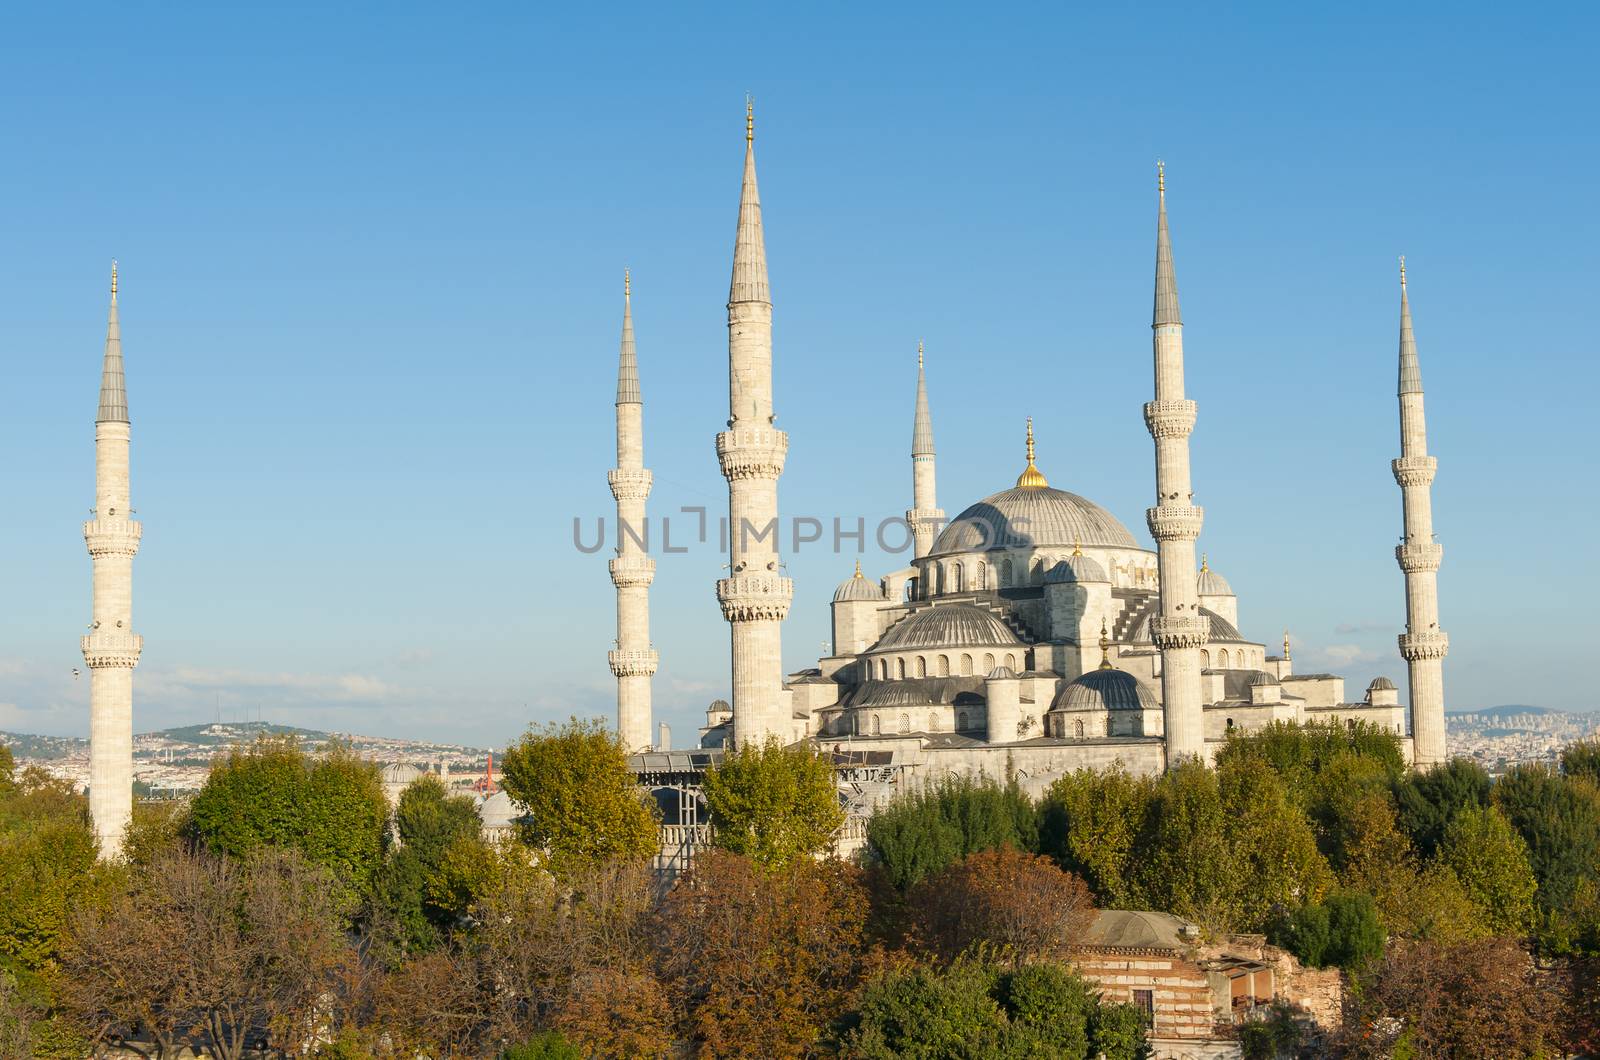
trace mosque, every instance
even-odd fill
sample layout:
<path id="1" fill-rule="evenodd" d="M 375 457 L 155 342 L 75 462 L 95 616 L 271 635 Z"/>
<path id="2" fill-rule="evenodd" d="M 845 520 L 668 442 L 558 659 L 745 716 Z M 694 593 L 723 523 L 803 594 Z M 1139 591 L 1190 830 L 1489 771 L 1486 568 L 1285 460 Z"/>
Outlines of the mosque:
<path id="1" fill-rule="evenodd" d="M 935 435 L 921 350 L 913 414 L 910 507 L 904 512 L 915 550 L 911 565 L 870 577 L 859 568 L 832 594 L 832 653 L 800 673 L 782 673 L 779 634 L 794 592 L 779 563 L 776 534 L 758 533 L 778 518 L 777 488 L 790 438 L 773 424 L 771 301 L 755 163 L 753 116 L 747 112 L 746 148 L 728 308 L 730 417 L 715 449 L 729 487 L 729 527 L 759 530 L 729 533 L 729 567 L 715 589 L 731 631 L 731 700 L 713 703 L 700 737 L 702 749 L 763 742 L 808 743 L 854 761 L 875 756 L 929 777 L 951 772 L 1018 778 L 1032 788 L 1073 769 L 1119 765 L 1135 773 L 1157 773 L 1187 756 L 1209 759 L 1228 734 L 1278 721 L 1376 725 L 1399 735 L 1412 762 L 1423 767 L 1445 759 L 1442 663 L 1449 642 L 1438 626 L 1436 576 L 1442 553 L 1432 534 L 1430 488 L 1437 461 L 1427 453 L 1422 388 L 1402 260 L 1398 395 L 1402 445 L 1391 470 L 1402 491 L 1404 536 L 1395 553 L 1405 579 L 1406 624 L 1397 644 L 1409 670 L 1409 705 L 1385 676 L 1352 697 L 1338 674 L 1294 672 L 1288 632 L 1278 653 L 1239 632 L 1239 602 L 1227 580 L 1195 551 L 1204 516 L 1192 488 L 1188 440 L 1199 410 L 1184 394 L 1183 332 L 1162 169 L 1159 173 L 1153 317 L 1154 394 L 1141 411 L 1155 449 L 1155 504 L 1145 512 L 1152 548 L 1103 506 L 1052 485 L 1036 462 L 1031 421 L 1027 424 L 1025 464 L 1014 483 L 946 518 L 937 498 Z M 618 638 L 609 660 L 618 681 L 618 726 L 642 773 L 669 769 L 651 746 L 650 681 L 658 660 L 648 638 L 648 587 L 655 568 L 640 542 L 623 533 L 610 569 L 618 594 Z M 617 393 L 618 467 L 609 474 L 620 526 L 642 522 L 651 479 L 643 464 L 642 395 L 627 290 Z"/>

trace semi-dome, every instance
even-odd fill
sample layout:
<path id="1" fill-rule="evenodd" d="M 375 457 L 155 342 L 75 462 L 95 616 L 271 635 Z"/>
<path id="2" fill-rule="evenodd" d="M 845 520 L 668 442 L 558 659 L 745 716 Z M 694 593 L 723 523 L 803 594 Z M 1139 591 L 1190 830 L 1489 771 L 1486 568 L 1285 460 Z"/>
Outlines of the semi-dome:
<path id="1" fill-rule="evenodd" d="M 1213 642 L 1244 642 L 1242 635 L 1236 627 L 1224 617 L 1206 607 L 1200 607 L 1200 613 L 1209 621 L 1209 640 Z M 1155 609 L 1153 607 L 1142 616 L 1129 634 L 1127 641 L 1134 643 L 1152 643 L 1150 622 Z"/>
<path id="2" fill-rule="evenodd" d="M 883 592 L 878 583 L 863 576 L 858 562 L 853 576 L 839 585 L 833 597 L 833 602 L 856 601 L 869 601 L 880 602 L 885 599 Z"/>
<path id="3" fill-rule="evenodd" d="M 1155 695 L 1132 674 L 1119 669 L 1107 667 L 1088 671 L 1067 685 L 1059 695 L 1052 709 L 1062 711 L 1129 710 L 1151 710 L 1159 708 Z"/>
<path id="4" fill-rule="evenodd" d="M 1110 579 L 1102 565 L 1093 558 L 1080 554 L 1075 554 L 1070 557 L 1057 563 L 1046 572 L 1044 579 L 1045 584 L 1064 584 L 1094 582 L 1109 582 Z"/>
<path id="5" fill-rule="evenodd" d="M 938 536 L 931 554 L 958 553 L 1010 548 L 1091 546 L 1138 549 L 1142 548 L 1125 526 L 1106 510 L 1081 496 L 1048 487 L 1020 486 L 994 494 L 963 510 Z"/>
<path id="6" fill-rule="evenodd" d="M 1263 671 L 1259 671 L 1250 678 L 1249 685 L 1253 687 L 1258 686 L 1263 686 L 1276 685 L 1280 683 L 1278 678 L 1267 672 Z"/>
<path id="7" fill-rule="evenodd" d="M 1001 665 L 995 667 L 987 676 L 987 680 L 1013 680 L 1018 679 L 1018 674 L 1010 667 Z"/>
<path id="8" fill-rule="evenodd" d="M 1209 568 L 1208 563 L 1203 556 L 1197 580 L 1197 591 L 1200 596 L 1228 596 L 1235 595 L 1230 585 L 1224 577 Z"/>
<path id="9" fill-rule="evenodd" d="M 1022 647 L 1024 643 L 1011 628 L 992 611 L 968 604 L 947 604 L 915 611 L 892 626 L 870 651 L 891 651 L 926 648 L 951 647 Z"/>
<path id="10" fill-rule="evenodd" d="M 1396 690 L 1396 686 L 1394 682 L 1386 676 L 1378 676 L 1372 680 L 1368 687 L 1368 691 L 1377 690 Z"/>

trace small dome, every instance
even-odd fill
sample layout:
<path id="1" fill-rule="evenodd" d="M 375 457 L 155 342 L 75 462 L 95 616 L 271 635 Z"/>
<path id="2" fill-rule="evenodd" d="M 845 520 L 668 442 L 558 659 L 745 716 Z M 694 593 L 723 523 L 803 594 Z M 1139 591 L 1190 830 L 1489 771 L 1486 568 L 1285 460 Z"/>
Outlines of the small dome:
<path id="1" fill-rule="evenodd" d="M 944 647 L 1024 647 L 1023 642 L 1011 628 L 993 611 L 968 604 L 946 604 L 915 611 L 892 626 L 870 651 L 881 651 Z"/>
<path id="2" fill-rule="evenodd" d="M 1278 679 L 1269 673 L 1263 671 L 1259 671 L 1251 677 L 1249 683 L 1251 687 L 1259 686 L 1276 685 L 1280 683 Z"/>
<path id="3" fill-rule="evenodd" d="M 1378 676 L 1368 685 L 1368 691 L 1379 690 L 1396 690 L 1396 686 L 1394 682 L 1386 676 Z"/>
<path id="4" fill-rule="evenodd" d="M 382 767 L 380 774 L 381 782 L 386 785 L 408 785 L 424 776 L 424 771 L 411 763 L 391 763 Z"/>
<path id="5" fill-rule="evenodd" d="M 1046 584 L 1098 582 L 1108 582 L 1110 579 L 1101 564 L 1092 558 L 1081 554 L 1074 555 L 1056 564 L 1046 572 L 1044 580 Z"/>
<path id="6" fill-rule="evenodd" d="M 1132 674 L 1115 668 L 1089 670 L 1065 687 L 1052 709 L 1064 711 L 1126 710 L 1157 710 L 1159 705 L 1154 694 Z"/>
<path id="7" fill-rule="evenodd" d="M 478 806 L 478 814 L 484 827 L 492 829 L 509 827 L 520 815 L 518 808 L 506 791 L 500 790 L 486 797 Z"/>
<path id="8" fill-rule="evenodd" d="M 1197 588 L 1198 594 L 1202 596 L 1228 596 L 1235 595 L 1230 585 L 1226 579 L 1203 563 L 1198 575 Z"/>
<path id="9" fill-rule="evenodd" d="M 1242 642 L 1244 639 L 1238 629 L 1224 617 L 1209 609 L 1202 606 L 1199 612 L 1209 621 L 1209 640 L 1213 642 Z M 1153 604 L 1146 613 L 1141 616 L 1126 639 L 1131 643 L 1143 644 L 1152 642 L 1151 621 L 1155 609 Z M 1150 600 L 1154 601 L 1158 598 L 1151 593 Z"/>
<path id="10" fill-rule="evenodd" d="M 853 576 L 839 585 L 833 597 L 833 602 L 852 601 L 865 601 L 882 602 L 885 598 L 882 590 L 876 581 L 865 578 L 862 573 L 858 562 Z"/>
<path id="11" fill-rule="evenodd" d="M 1011 680 L 1018 679 L 1018 675 L 1012 668 L 1002 665 L 994 668 L 987 676 L 987 680 Z"/>

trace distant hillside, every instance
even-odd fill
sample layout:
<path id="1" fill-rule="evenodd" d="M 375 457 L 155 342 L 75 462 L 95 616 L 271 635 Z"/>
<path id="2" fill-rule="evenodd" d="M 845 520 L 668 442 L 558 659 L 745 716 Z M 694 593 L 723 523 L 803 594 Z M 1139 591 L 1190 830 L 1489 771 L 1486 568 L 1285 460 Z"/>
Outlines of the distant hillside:
<path id="1" fill-rule="evenodd" d="M 291 726 L 260 722 L 201 724 L 177 727 L 140 735 L 146 737 L 160 737 L 171 741 L 206 746 L 226 746 L 236 743 L 247 743 L 262 735 L 292 735 L 303 741 L 324 742 L 331 738 L 329 733 Z"/>
<path id="2" fill-rule="evenodd" d="M 1511 704 L 1471 710 L 1449 712 L 1454 715 L 1476 715 L 1491 718 L 1503 718 L 1521 715 L 1548 715 L 1566 713 L 1554 709 L 1531 705 L 1523 705 Z"/>
<path id="3" fill-rule="evenodd" d="M 80 749 L 88 742 L 79 738 L 41 736 L 0 731 L 0 742 L 8 746 L 15 757 L 48 760 L 64 758 L 75 750 Z"/>

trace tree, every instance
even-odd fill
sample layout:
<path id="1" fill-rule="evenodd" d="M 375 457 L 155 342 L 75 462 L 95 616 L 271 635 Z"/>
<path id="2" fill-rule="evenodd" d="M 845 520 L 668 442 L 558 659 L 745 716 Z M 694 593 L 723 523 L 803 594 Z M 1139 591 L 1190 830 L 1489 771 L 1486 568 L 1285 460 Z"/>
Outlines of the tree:
<path id="1" fill-rule="evenodd" d="M 1038 850 L 1039 828 L 1037 809 L 1015 783 L 1001 785 L 989 779 L 946 777 L 935 784 L 913 791 L 877 811 L 868 823 L 868 846 L 874 859 L 881 864 L 892 882 L 903 891 L 923 879 L 976 852 L 1007 847 L 1032 852 Z"/>
<path id="2" fill-rule="evenodd" d="M 440 944 L 446 930 L 464 914 L 475 893 L 474 883 L 482 880 L 483 864 L 493 857 L 480 835 L 481 823 L 471 797 L 449 795 L 438 778 L 426 774 L 401 792 L 394 818 L 401 845 L 391 852 L 377 880 L 382 922 L 395 943 L 406 952 L 423 952 Z"/>
<path id="3" fill-rule="evenodd" d="M 369 894 L 381 867 L 387 840 L 388 807 L 375 764 L 361 760 L 337 743 L 316 760 L 309 759 L 291 738 L 264 737 L 249 748 L 235 748 L 215 766 L 190 806 L 189 835 L 211 852 L 244 859 L 263 847 L 295 848 L 356 894 Z"/>
<path id="4" fill-rule="evenodd" d="M 1049 957 L 1064 958 L 1081 939 L 1095 913 L 1091 894 L 1081 879 L 1060 869 L 1051 859 L 1006 848 L 976 853 L 917 886 L 910 901 L 920 925 L 920 942 L 948 961 L 980 944 L 996 950 L 1018 963 Z"/>
<path id="5" fill-rule="evenodd" d="M 1582 777 L 1600 786 L 1600 738 L 1590 738 L 1573 742 L 1563 749 L 1560 760 L 1563 773 L 1570 777 Z"/>
<path id="6" fill-rule="evenodd" d="M 1305 905 L 1273 927 L 1273 942 L 1290 950 L 1304 964 L 1316 967 L 1336 966 L 1350 972 L 1359 971 L 1381 956 L 1385 948 L 1386 933 L 1376 906 L 1368 894 L 1355 893 L 1329 896 L 1324 902 Z"/>
<path id="7" fill-rule="evenodd" d="M 1439 846 L 1439 860 L 1453 871 L 1473 901 L 1482 909 L 1489 934 L 1519 936 L 1527 932 L 1533 920 L 1537 884 L 1529 863 L 1526 845 L 1498 810 L 1491 806 L 1461 808 L 1446 828 Z"/>
<path id="8" fill-rule="evenodd" d="M 73 793 L 69 785 L 31 767 L 10 787 L 11 794 L 0 799 L 0 961 L 8 958 L 32 973 L 44 968 L 55 954 L 74 897 L 86 897 L 104 880 L 107 871 L 96 867 L 97 845 L 89 818 L 86 799 Z"/>
<path id="9" fill-rule="evenodd" d="M 1260 729 L 1232 732 L 1215 758 L 1218 769 L 1241 758 L 1256 758 L 1271 766 L 1283 779 L 1291 796 L 1309 810 L 1316 792 L 1314 779 L 1339 756 L 1352 755 L 1373 760 L 1387 777 L 1397 778 L 1404 772 L 1405 764 L 1399 738 L 1382 727 L 1364 722 L 1349 726 L 1332 721 L 1306 723 L 1274 722 Z"/>
<path id="10" fill-rule="evenodd" d="M 827 759 L 805 747 L 785 748 L 773 737 L 760 747 L 749 746 L 728 751 L 721 762 L 707 771 L 702 784 L 713 827 L 713 842 L 719 847 L 775 868 L 798 858 L 814 856 L 827 850 L 845 818 L 832 765 Z"/>
<path id="11" fill-rule="evenodd" d="M 1199 762 L 1187 761 L 1169 771 L 1159 780 L 1135 845 L 1134 878 L 1141 907 L 1162 910 L 1218 927 L 1229 927 L 1242 915 L 1233 863 L 1233 852 L 1225 834 L 1226 818 L 1216 775 Z"/>
<path id="12" fill-rule="evenodd" d="M 806 1054 L 821 1037 L 860 977 L 867 901 L 858 870 L 840 861 L 799 859 L 779 868 L 765 868 L 742 856 L 714 849 L 700 855 L 667 897 L 656 926 L 657 972 L 682 1001 L 681 1032 L 703 1056 L 797 1057 Z"/>
<path id="13" fill-rule="evenodd" d="M 1425 1057 L 1460 1057 L 1529 1058 L 1549 1055 L 1557 1041 L 1553 993 L 1542 982 L 1526 953 L 1510 940 L 1495 939 L 1444 947 L 1421 942 L 1394 946 L 1358 991 L 1347 992 L 1343 1024 L 1337 1038 L 1338 1055 L 1352 1058 Z"/>
<path id="14" fill-rule="evenodd" d="M 390 1039 L 396 1056 L 422 1056 L 447 1057 L 479 1055 L 490 1017 L 488 1010 L 493 984 L 479 981 L 474 961 L 447 948 L 414 956 L 381 978 L 375 987 L 374 1024 Z M 558 1058 L 559 1052 L 545 1055 Z"/>
<path id="15" fill-rule="evenodd" d="M 1418 853 L 1425 859 L 1433 857 L 1449 826 L 1462 811 L 1484 807 L 1489 803 L 1491 782 L 1487 772 L 1470 759 L 1456 758 L 1425 771 L 1411 774 L 1397 781 L 1394 790 L 1399 812 L 1398 823 L 1410 837 Z"/>
<path id="16" fill-rule="evenodd" d="M 518 823 L 518 833 L 530 846 L 547 851 L 555 867 L 616 857 L 643 858 L 653 855 L 660 844 L 654 810 L 646 802 L 627 767 L 627 755 L 619 737 L 600 722 L 572 719 L 566 724 L 531 728 L 502 758 L 504 789 L 528 812 Z"/>
<path id="17" fill-rule="evenodd" d="M 1096 991 L 1082 978 L 1062 964 L 1036 963 L 1015 968 L 999 979 L 997 993 L 1013 1033 L 1009 1036 L 1042 1047 L 1052 1056 L 1079 1057 L 1090 1055 L 1091 1030 L 1098 1003 Z"/>
<path id="18" fill-rule="evenodd" d="M 9 746 L 4 743 L 0 743 L 0 799 L 8 798 L 17 793 L 17 785 L 15 775 L 15 762 L 13 754 Z"/>
<path id="19" fill-rule="evenodd" d="M 1528 846 L 1530 862 L 1538 885 L 1537 900 L 1542 910 L 1562 915 L 1571 905 L 1580 881 L 1600 876 L 1600 789 L 1581 777 L 1564 776 L 1543 765 L 1522 765 L 1513 768 L 1494 785 L 1493 800 Z"/>
<path id="20" fill-rule="evenodd" d="M 1135 901 L 1130 869 L 1134 848 L 1155 790 L 1151 778 L 1130 776 L 1119 764 L 1106 771 L 1080 770 L 1057 779 L 1048 790 L 1041 813 L 1041 846 L 1067 869 L 1081 875 L 1105 907 L 1126 907 Z"/>
<path id="21" fill-rule="evenodd" d="M 1275 908 L 1320 899 L 1333 882 L 1332 872 L 1318 847 L 1312 827 L 1304 812 L 1291 801 L 1278 774 L 1263 762 L 1245 760 L 1226 764 L 1217 772 L 1225 835 L 1230 854 L 1231 876 L 1236 885 L 1237 925 L 1258 931 L 1270 918 Z"/>

